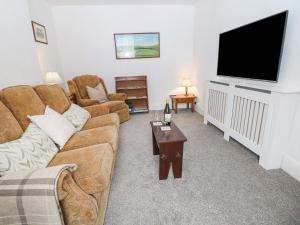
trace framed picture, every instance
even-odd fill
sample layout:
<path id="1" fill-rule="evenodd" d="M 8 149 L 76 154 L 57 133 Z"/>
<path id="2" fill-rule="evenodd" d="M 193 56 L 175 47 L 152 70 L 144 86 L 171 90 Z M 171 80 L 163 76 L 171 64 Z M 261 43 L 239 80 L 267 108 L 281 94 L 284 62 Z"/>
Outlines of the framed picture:
<path id="1" fill-rule="evenodd" d="M 42 25 L 33 21 L 30 23 L 32 23 L 32 27 L 35 41 L 38 42 L 46 44 L 48 44 L 47 36 L 46 31 L 46 30 L 45 26 Z"/>
<path id="2" fill-rule="evenodd" d="M 160 56 L 160 33 L 156 32 L 152 32 L 154 33 L 118 33 L 114 34 L 115 44 L 116 58 L 119 59 L 128 59 L 151 58 L 159 58 Z"/>

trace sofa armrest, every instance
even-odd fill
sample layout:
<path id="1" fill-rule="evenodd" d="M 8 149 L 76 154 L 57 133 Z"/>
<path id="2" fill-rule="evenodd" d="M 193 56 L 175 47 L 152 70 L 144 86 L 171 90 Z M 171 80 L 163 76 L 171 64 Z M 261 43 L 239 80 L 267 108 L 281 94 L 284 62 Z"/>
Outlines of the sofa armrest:
<path id="1" fill-rule="evenodd" d="M 79 224 L 92 225 L 96 224 L 97 219 L 98 215 L 98 208 L 96 200 L 90 195 L 84 192 L 75 182 L 72 177 L 71 173 L 68 171 L 63 171 L 59 178 L 57 185 L 58 197 L 63 214 L 64 220 L 66 224 Z"/>
<path id="2" fill-rule="evenodd" d="M 109 114 L 109 110 L 108 106 L 99 104 L 95 105 L 92 105 L 84 107 L 84 109 L 86 109 L 91 115 L 91 117 L 95 117 L 107 114 Z"/>
<path id="3" fill-rule="evenodd" d="M 78 101 L 79 105 L 83 107 L 88 106 L 94 105 L 99 103 L 98 102 L 97 100 L 87 99 L 78 99 Z"/>
<path id="4" fill-rule="evenodd" d="M 125 101 L 127 97 L 128 96 L 124 93 L 110 93 L 112 94 L 108 94 L 107 96 L 110 101 Z"/>

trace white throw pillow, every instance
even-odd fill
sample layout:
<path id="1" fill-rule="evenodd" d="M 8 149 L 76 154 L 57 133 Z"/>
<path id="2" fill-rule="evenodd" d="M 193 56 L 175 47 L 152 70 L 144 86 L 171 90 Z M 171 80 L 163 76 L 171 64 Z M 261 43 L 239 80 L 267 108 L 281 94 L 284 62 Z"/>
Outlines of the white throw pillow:
<path id="1" fill-rule="evenodd" d="M 35 168 L 45 168 L 52 159 L 57 153 L 58 149 L 52 140 L 38 127 L 35 124 L 31 123 L 28 127 L 24 133 L 19 139 L 9 142 L 0 145 L 0 176 L 10 172 Z"/>
<path id="2" fill-rule="evenodd" d="M 89 98 L 93 100 L 97 100 L 100 104 L 101 103 L 108 101 L 108 99 L 106 93 L 102 84 L 100 83 L 94 88 L 87 86 L 86 88 Z"/>
<path id="3" fill-rule="evenodd" d="M 62 115 L 70 122 L 71 122 L 78 132 L 79 132 L 86 123 L 89 118 L 91 118 L 91 116 L 89 112 L 81 107 L 77 105 L 72 103 L 68 110 L 63 113 Z"/>
<path id="4" fill-rule="evenodd" d="M 55 143 L 59 145 L 60 149 L 62 149 L 66 143 L 76 131 L 75 127 L 64 117 L 60 114 L 49 107 L 47 105 L 44 115 L 28 116 L 28 118 L 46 133 Z"/>

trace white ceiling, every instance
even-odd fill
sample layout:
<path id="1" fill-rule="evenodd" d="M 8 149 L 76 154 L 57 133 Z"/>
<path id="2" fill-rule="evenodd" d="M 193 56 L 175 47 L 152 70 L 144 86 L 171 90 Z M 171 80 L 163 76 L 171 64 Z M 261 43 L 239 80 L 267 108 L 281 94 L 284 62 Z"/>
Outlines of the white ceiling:
<path id="1" fill-rule="evenodd" d="M 189 5 L 196 4 L 194 3 L 198 0 L 49 0 L 47 1 L 53 5 Z"/>

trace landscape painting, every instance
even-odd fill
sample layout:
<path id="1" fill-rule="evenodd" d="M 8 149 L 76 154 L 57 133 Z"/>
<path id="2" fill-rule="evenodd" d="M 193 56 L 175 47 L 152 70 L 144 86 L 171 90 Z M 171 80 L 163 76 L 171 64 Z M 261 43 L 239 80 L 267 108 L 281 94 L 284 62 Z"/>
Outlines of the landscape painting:
<path id="1" fill-rule="evenodd" d="M 116 57 L 118 59 L 128 59 L 149 58 L 156 58 L 160 57 L 160 34 L 158 33 L 120 33 L 114 35 L 115 39 Z"/>

